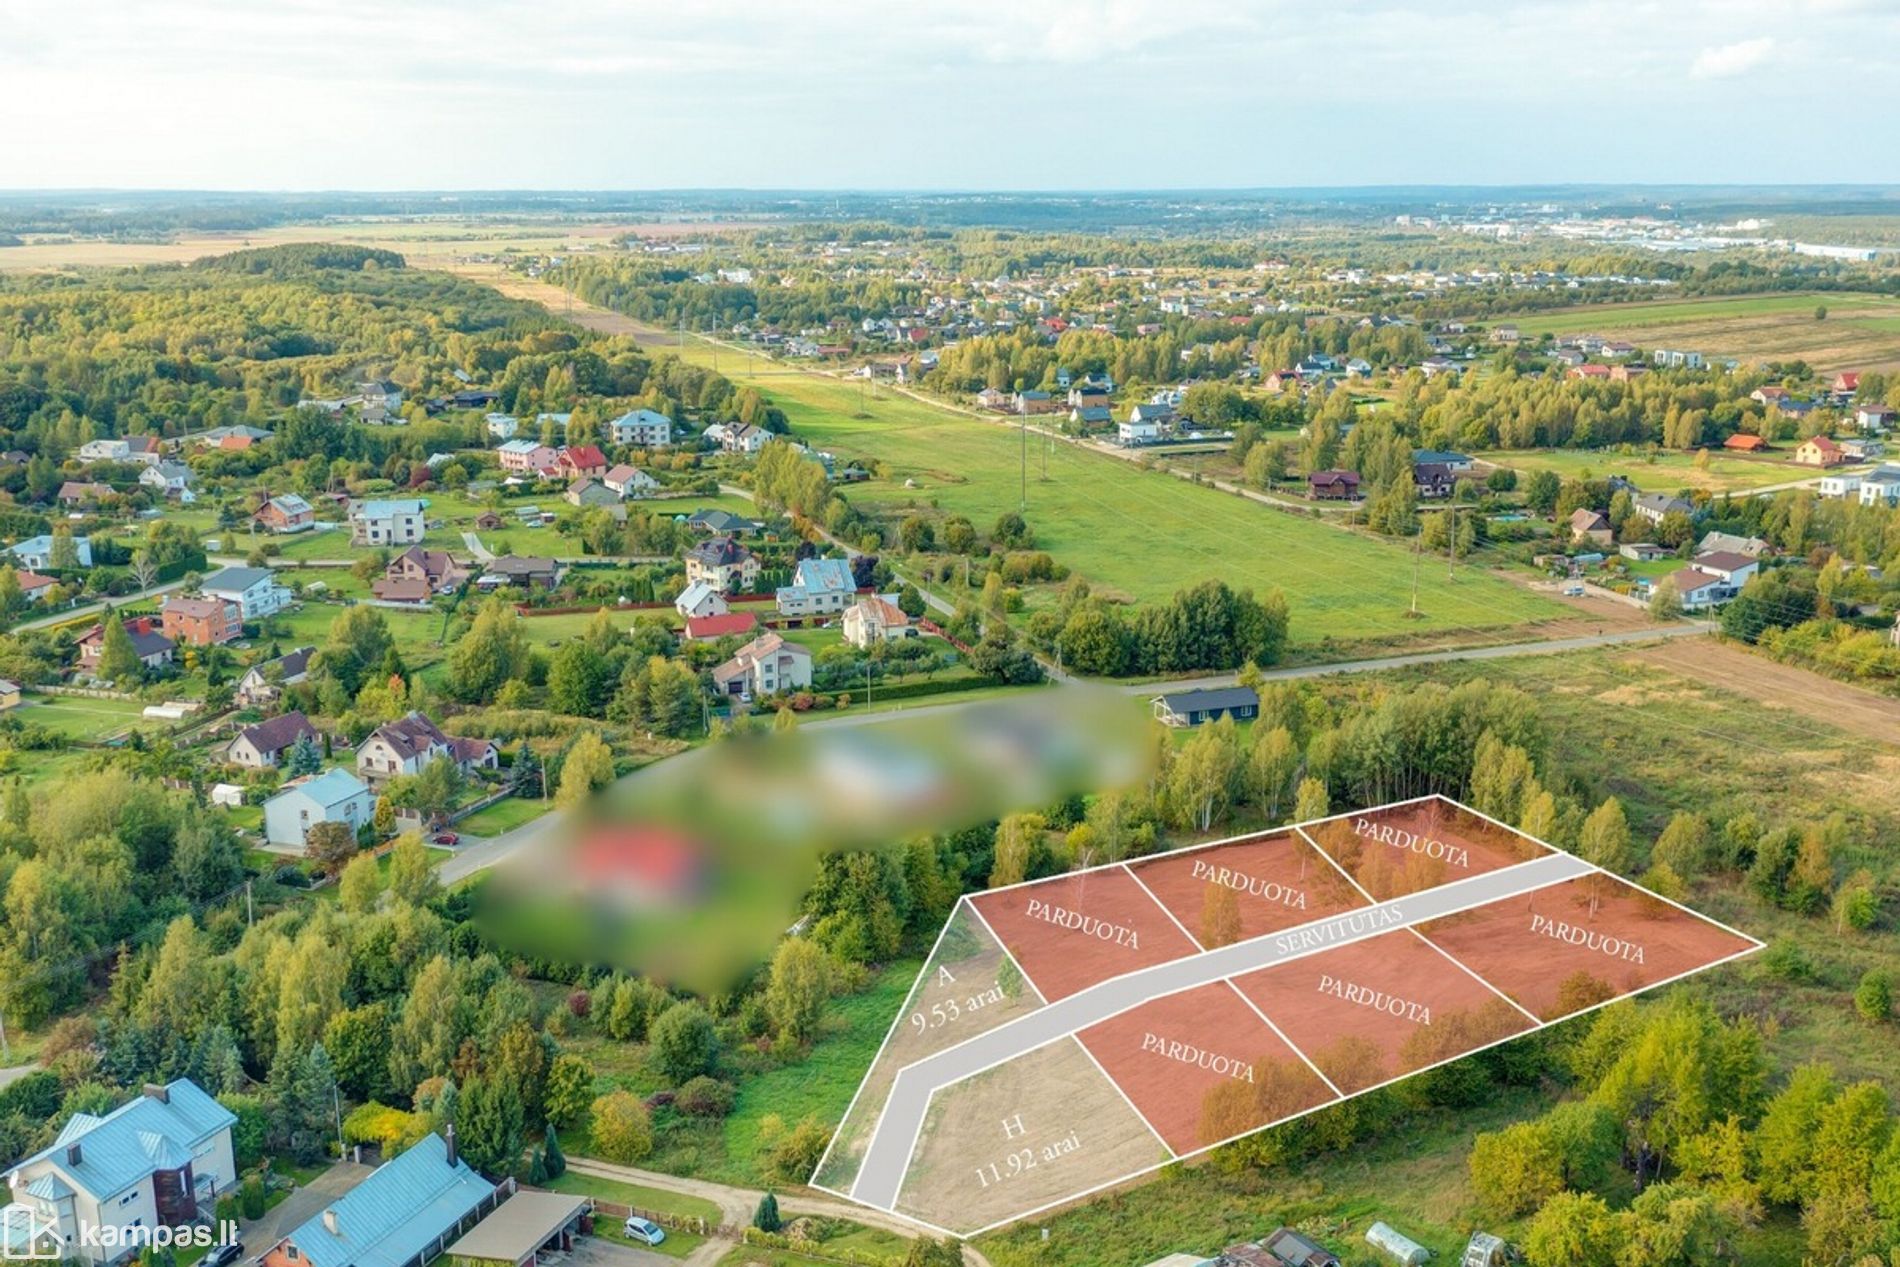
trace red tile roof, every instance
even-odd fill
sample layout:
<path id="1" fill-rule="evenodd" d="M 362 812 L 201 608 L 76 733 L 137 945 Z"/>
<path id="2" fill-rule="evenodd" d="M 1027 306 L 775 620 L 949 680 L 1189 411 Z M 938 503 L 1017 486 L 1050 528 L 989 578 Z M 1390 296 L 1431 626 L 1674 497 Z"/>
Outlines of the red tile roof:
<path id="1" fill-rule="evenodd" d="M 734 612 L 725 614 L 690 618 L 686 621 L 686 634 L 689 639 L 711 639 L 734 634 L 748 634 L 758 626 L 756 616 L 749 612 Z"/>

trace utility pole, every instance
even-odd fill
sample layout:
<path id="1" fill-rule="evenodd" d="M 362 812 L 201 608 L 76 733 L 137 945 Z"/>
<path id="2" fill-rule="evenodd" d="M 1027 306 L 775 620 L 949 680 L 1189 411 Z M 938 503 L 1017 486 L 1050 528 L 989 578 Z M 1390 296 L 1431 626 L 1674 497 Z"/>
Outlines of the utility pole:
<path id="1" fill-rule="evenodd" d="M 1418 601 L 1420 568 L 1422 557 L 1422 541 L 1423 533 L 1421 521 L 1418 531 L 1415 535 L 1415 551 L 1411 603 L 1409 615 L 1416 618 L 1419 614 Z"/>

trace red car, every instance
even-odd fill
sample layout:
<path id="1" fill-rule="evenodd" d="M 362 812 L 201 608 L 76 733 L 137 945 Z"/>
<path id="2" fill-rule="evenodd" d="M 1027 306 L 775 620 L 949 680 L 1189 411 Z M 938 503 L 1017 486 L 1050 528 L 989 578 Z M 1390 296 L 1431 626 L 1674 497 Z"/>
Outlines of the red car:
<path id="1" fill-rule="evenodd" d="M 459 842 L 459 834 L 449 831 L 439 832 L 432 839 L 432 843 L 441 846 L 456 846 Z"/>

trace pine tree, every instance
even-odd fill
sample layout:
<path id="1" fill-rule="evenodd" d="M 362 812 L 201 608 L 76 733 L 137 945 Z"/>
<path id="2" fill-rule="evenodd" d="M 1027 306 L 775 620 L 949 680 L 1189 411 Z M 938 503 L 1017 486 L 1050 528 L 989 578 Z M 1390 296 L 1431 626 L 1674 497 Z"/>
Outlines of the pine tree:
<path id="1" fill-rule="evenodd" d="M 560 1146 L 558 1134 L 553 1123 L 549 1122 L 545 1127 L 542 1151 L 549 1178 L 557 1178 L 566 1171 L 566 1161 Z"/>
<path id="2" fill-rule="evenodd" d="M 774 1193 L 768 1191 L 760 1199 L 753 1218 L 753 1226 L 762 1232 L 771 1233 L 778 1233 L 783 1225 L 777 1201 Z"/>

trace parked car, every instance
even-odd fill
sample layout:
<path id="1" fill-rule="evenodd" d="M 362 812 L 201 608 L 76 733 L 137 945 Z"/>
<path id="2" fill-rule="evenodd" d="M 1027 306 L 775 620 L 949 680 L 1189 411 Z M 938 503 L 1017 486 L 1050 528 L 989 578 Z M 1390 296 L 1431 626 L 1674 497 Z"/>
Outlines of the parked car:
<path id="1" fill-rule="evenodd" d="M 228 1242 L 216 1246 L 209 1250 L 200 1261 L 203 1267 L 229 1267 L 239 1261 L 243 1256 L 245 1247 L 241 1242 Z"/>
<path id="2" fill-rule="evenodd" d="M 456 846 L 459 842 L 459 835 L 451 831 L 444 831 L 433 835 L 432 843 L 442 846 Z"/>
<path id="3" fill-rule="evenodd" d="M 627 1238 L 655 1247 L 666 1240 L 665 1230 L 654 1222 L 638 1216 L 629 1216 L 622 1227 Z"/>

